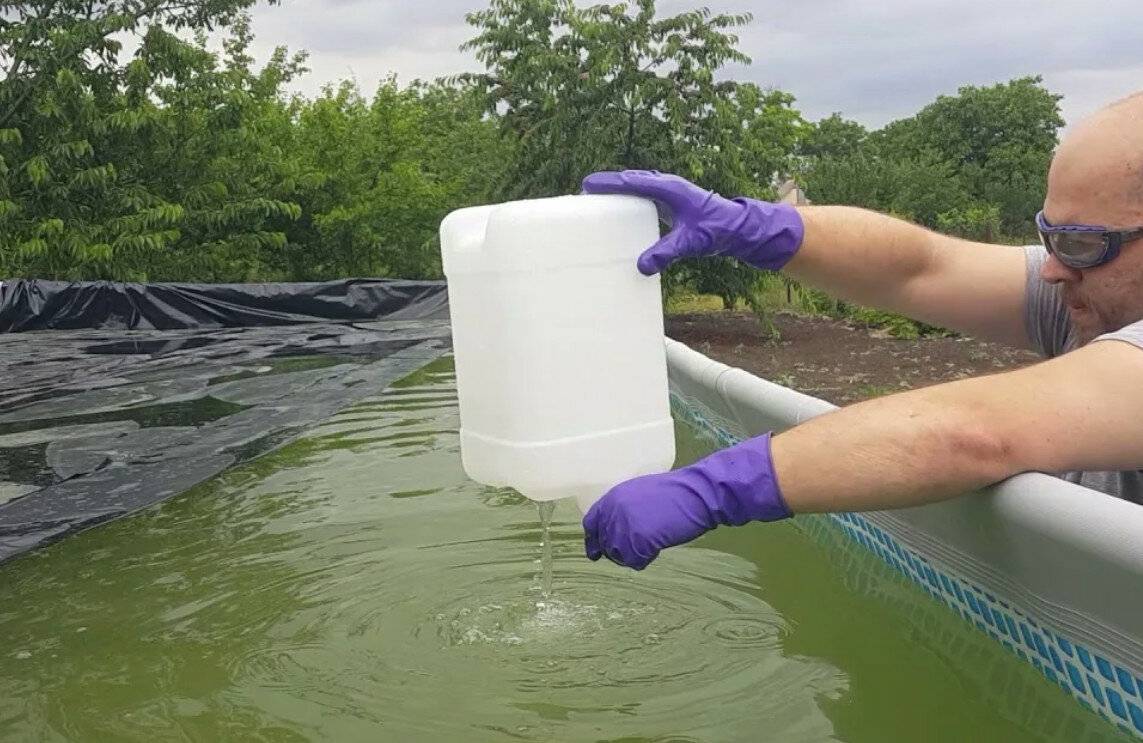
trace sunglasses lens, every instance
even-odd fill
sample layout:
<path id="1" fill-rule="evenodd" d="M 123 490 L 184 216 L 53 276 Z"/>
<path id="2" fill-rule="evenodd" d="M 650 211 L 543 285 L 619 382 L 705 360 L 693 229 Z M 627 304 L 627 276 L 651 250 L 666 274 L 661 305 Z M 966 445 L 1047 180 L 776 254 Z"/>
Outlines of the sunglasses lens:
<path id="1" fill-rule="evenodd" d="M 1107 251 L 1107 243 L 1102 233 L 1091 233 L 1074 232 L 1070 233 L 1055 233 L 1042 236 L 1045 247 L 1066 265 L 1076 268 L 1092 267 L 1100 263 Z"/>

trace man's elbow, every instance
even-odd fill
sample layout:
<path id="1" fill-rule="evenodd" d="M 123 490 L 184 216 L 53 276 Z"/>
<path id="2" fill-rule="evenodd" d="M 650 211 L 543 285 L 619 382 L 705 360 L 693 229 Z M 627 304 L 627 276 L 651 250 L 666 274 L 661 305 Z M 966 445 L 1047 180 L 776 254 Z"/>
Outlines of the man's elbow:
<path id="1" fill-rule="evenodd" d="M 1010 434 L 988 421 L 970 419 L 956 422 L 944 432 L 946 449 L 954 477 L 967 477 L 975 487 L 981 487 L 999 482 L 1027 470 L 1022 454 L 1023 448 L 1020 442 Z"/>

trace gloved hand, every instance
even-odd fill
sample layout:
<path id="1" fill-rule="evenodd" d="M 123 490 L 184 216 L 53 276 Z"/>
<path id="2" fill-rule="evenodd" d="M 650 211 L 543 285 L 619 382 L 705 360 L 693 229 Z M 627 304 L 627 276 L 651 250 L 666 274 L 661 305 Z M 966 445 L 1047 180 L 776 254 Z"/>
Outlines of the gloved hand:
<path id="1" fill-rule="evenodd" d="M 589 194 L 628 194 L 654 200 L 668 211 L 672 218 L 672 230 L 641 256 L 637 264 L 640 271 L 647 275 L 658 273 L 679 258 L 721 255 L 733 257 L 760 269 L 778 270 L 785 266 L 801 246 L 804 236 L 804 224 L 798 211 L 789 204 L 773 204 L 743 197 L 730 200 L 703 189 L 678 176 L 649 171 L 630 170 L 621 172 L 602 172 L 589 175 L 583 182 L 583 191 Z"/>
<path id="2" fill-rule="evenodd" d="M 596 561 L 605 556 L 615 563 L 640 570 L 652 562 L 664 548 L 689 542 L 720 525 L 742 525 L 752 521 L 777 521 L 793 516 L 782 496 L 774 471 L 771 453 L 771 435 L 767 434 L 715 453 L 693 464 L 671 472 L 641 477 L 616 486 L 590 509 L 584 519 L 586 553 L 589 559 Z"/>

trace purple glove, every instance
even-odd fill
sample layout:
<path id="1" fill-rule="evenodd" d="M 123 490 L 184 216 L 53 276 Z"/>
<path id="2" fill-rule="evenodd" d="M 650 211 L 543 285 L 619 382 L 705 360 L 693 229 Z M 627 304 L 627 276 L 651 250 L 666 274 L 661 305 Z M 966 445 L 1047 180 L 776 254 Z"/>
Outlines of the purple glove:
<path id="1" fill-rule="evenodd" d="M 729 200 L 701 188 L 678 176 L 649 171 L 630 170 L 621 172 L 602 172 L 589 175 L 583 182 L 583 191 L 589 194 L 627 194 L 654 200 L 671 214 L 673 224 L 670 232 L 641 256 L 637 264 L 640 271 L 647 275 L 658 273 L 679 258 L 722 255 L 733 257 L 759 269 L 778 270 L 787 264 L 801 246 L 804 236 L 804 224 L 798 211 L 789 204 L 773 204 L 743 197 Z"/>
<path id="2" fill-rule="evenodd" d="M 590 509 L 584 519 L 586 554 L 594 562 L 604 556 L 618 564 L 641 570 L 653 561 L 664 548 L 689 542 L 720 525 L 742 525 L 752 521 L 776 521 L 793 517 L 781 493 L 773 467 L 770 433 L 715 453 L 691 465 L 671 472 L 642 477 L 617 485 Z"/>

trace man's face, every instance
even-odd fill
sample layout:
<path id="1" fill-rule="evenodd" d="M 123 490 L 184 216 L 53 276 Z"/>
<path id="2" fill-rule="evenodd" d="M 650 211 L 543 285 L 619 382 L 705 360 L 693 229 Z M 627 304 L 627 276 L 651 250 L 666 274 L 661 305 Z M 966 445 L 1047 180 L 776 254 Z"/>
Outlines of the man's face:
<path id="1" fill-rule="evenodd" d="M 1044 265 L 1040 276 L 1047 282 L 1060 284 L 1063 297 L 1081 345 L 1088 343 L 1100 335 L 1120 329 L 1143 318 L 1143 240 L 1125 245 L 1120 255 L 1109 263 L 1094 268 L 1078 270 L 1065 266 L 1052 256 Z M 1047 217 L 1052 224 L 1059 223 L 1048 212 Z M 1101 224 L 1093 221 L 1084 223 Z"/>
<path id="2" fill-rule="evenodd" d="M 1044 210 L 1047 221 L 1054 225 L 1077 224 L 1102 226 L 1115 231 L 1143 226 L 1143 177 L 1140 173 L 1137 142 L 1131 141 L 1141 129 L 1136 121 L 1118 114 L 1101 116 L 1083 126 L 1062 143 L 1052 164 Z M 1088 343 L 1101 334 L 1118 330 L 1143 318 L 1143 240 L 1125 243 L 1119 256 L 1104 265 L 1088 269 L 1070 269 L 1051 256 L 1042 268 L 1041 279 L 1059 285 L 1081 344 Z"/>

